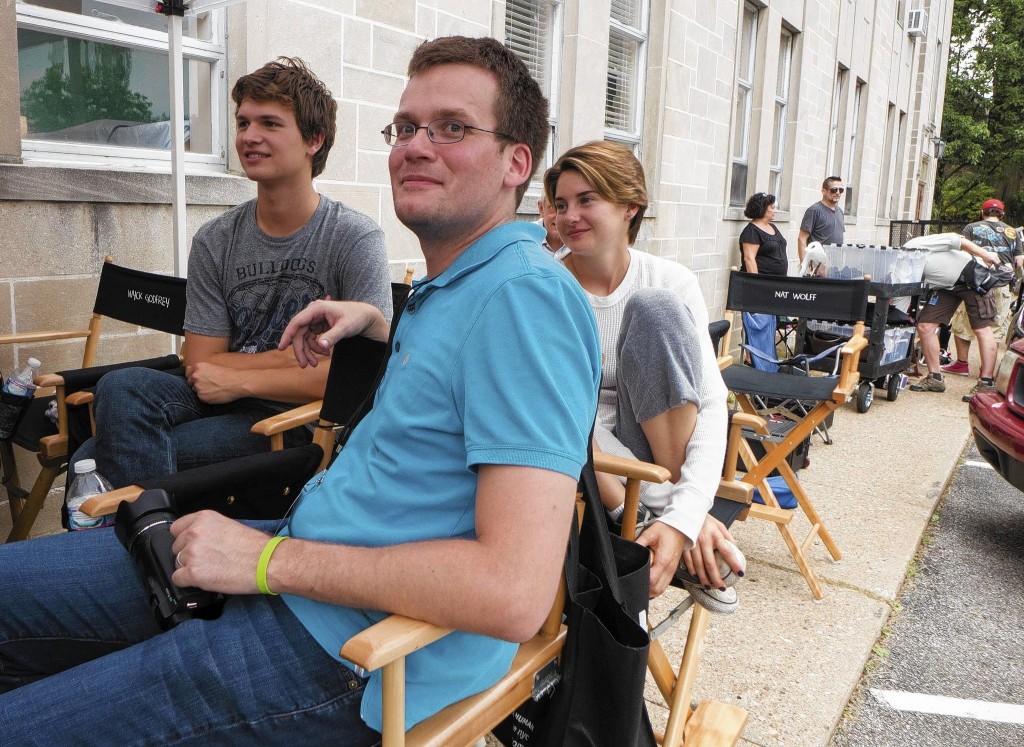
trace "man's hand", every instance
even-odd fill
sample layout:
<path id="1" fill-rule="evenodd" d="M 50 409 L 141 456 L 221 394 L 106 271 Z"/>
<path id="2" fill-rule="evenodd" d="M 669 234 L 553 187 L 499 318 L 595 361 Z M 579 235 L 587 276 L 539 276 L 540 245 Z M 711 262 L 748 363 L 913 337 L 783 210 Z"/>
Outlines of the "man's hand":
<path id="1" fill-rule="evenodd" d="M 245 372 L 206 362 L 200 362 L 194 365 L 186 367 L 186 376 L 188 383 L 202 402 L 209 404 L 223 404 L 232 402 L 246 395 L 240 388 L 240 378 L 244 376 Z"/>
<path id="2" fill-rule="evenodd" d="M 655 598 L 665 591 L 679 565 L 686 539 L 682 533 L 660 521 L 656 521 L 647 527 L 637 539 L 637 543 L 650 549 L 652 553 L 650 576 L 650 598 Z"/>
<path id="3" fill-rule="evenodd" d="M 209 591 L 231 594 L 254 594 L 258 592 L 255 579 L 256 566 L 263 549 L 270 538 L 267 534 L 246 526 L 213 511 L 202 511 L 181 517 L 171 525 L 170 530 L 175 539 L 172 546 L 177 569 L 171 579 L 181 587 L 193 586 Z"/>
<path id="4" fill-rule="evenodd" d="M 390 326 L 379 309 L 368 303 L 345 301 L 332 301 L 328 298 L 311 303 L 292 318 L 282 335 L 277 349 L 284 350 L 290 345 L 300 366 L 317 366 L 319 358 L 328 356 L 332 346 L 342 339 L 359 335 L 384 342 L 388 339 Z"/>
<path id="5" fill-rule="evenodd" d="M 724 524 L 708 514 L 694 546 L 683 554 L 683 561 L 688 572 L 698 578 L 702 585 L 724 590 L 726 586 L 718 571 L 717 562 L 713 554 L 716 549 L 736 574 L 741 575 L 745 572 L 739 559 L 726 542 L 734 543 L 735 541 Z"/>

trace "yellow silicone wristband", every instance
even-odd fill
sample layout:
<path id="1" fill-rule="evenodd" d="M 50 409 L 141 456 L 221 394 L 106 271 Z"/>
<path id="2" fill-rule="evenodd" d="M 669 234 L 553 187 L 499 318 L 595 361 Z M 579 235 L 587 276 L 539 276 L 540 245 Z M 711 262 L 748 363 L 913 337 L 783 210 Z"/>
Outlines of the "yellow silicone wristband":
<path id="1" fill-rule="evenodd" d="M 290 538 L 288 535 L 281 535 L 273 537 L 269 540 L 262 551 L 257 564 L 256 573 L 256 582 L 258 590 L 263 594 L 270 595 L 277 595 L 277 592 L 272 591 L 267 584 L 267 572 L 272 555 L 280 543 Z"/>

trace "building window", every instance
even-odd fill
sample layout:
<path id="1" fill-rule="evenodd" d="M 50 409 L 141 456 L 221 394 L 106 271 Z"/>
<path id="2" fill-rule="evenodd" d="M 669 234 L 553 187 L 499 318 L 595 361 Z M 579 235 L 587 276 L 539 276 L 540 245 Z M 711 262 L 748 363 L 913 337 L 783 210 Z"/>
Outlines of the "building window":
<path id="1" fill-rule="evenodd" d="M 838 66 L 834 85 L 831 114 L 831 137 L 829 143 L 827 158 L 827 170 L 829 175 L 841 175 L 843 159 L 845 124 L 848 69 Z"/>
<path id="2" fill-rule="evenodd" d="M 906 132 L 906 113 L 901 111 L 898 118 L 898 126 L 896 132 L 896 154 L 890 166 L 892 174 L 891 179 L 891 192 L 889 208 L 889 217 L 893 219 L 899 218 L 901 213 L 900 205 L 903 193 L 903 164 L 905 156 Z"/>
<path id="3" fill-rule="evenodd" d="M 786 29 L 781 32 L 776 88 L 773 137 L 769 184 L 770 193 L 776 196 L 777 201 L 782 202 L 784 167 L 786 157 L 786 144 L 788 136 L 788 106 L 790 98 L 791 74 L 794 34 Z"/>
<path id="4" fill-rule="evenodd" d="M 505 42 L 523 61 L 549 101 L 549 114 L 550 134 L 548 150 L 537 170 L 537 185 L 545 169 L 553 163 L 559 152 L 557 143 L 558 79 L 557 72 L 560 68 L 561 10 L 562 0 L 507 0 L 505 12 Z"/>
<path id="5" fill-rule="evenodd" d="M 611 16 L 609 32 L 609 50 L 605 113 L 605 139 L 629 146 L 638 156 L 641 147 L 647 46 L 649 9 L 647 0 L 611 0 Z"/>
<path id="6" fill-rule="evenodd" d="M 852 128 L 848 139 L 849 143 L 849 154 L 846 160 L 847 170 L 844 175 L 846 189 L 844 211 L 848 215 L 856 215 L 857 209 L 857 201 L 855 196 L 859 187 L 857 180 L 860 170 L 860 163 L 863 121 L 862 123 L 864 94 L 866 83 L 858 79 L 856 83 L 851 124 Z"/>
<path id="7" fill-rule="evenodd" d="M 892 161 L 894 139 L 895 135 L 894 131 L 896 119 L 896 106 L 890 103 L 887 110 L 882 160 L 882 172 L 884 180 L 878 192 L 877 215 L 882 218 L 890 216 L 888 198 L 891 189 L 892 171 L 891 165 Z"/>
<path id="8" fill-rule="evenodd" d="M 23 153 L 27 159 L 103 162 L 116 161 L 167 163 L 170 158 L 170 97 L 168 75 L 169 43 L 165 15 L 128 8 L 113 0 L 19 0 L 16 13 Z M 224 147 L 226 127 L 224 71 L 225 55 L 222 10 L 187 16 L 183 22 L 185 138 L 186 160 L 221 170 L 226 162 Z"/>
<path id="9" fill-rule="evenodd" d="M 733 125 L 733 144 L 732 167 L 729 203 L 734 206 L 741 206 L 745 204 L 749 166 L 751 162 L 751 125 L 754 94 L 754 79 L 758 22 L 758 9 L 748 2 L 744 7 L 738 53 L 735 118 Z"/>

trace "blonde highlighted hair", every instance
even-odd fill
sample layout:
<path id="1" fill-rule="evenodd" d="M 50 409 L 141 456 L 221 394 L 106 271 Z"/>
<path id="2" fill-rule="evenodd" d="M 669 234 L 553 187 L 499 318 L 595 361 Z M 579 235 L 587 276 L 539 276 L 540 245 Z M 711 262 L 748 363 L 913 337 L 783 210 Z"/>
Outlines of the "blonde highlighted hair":
<path id="1" fill-rule="evenodd" d="M 566 171 L 574 171 L 590 184 L 601 198 L 620 205 L 637 206 L 637 212 L 630 221 L 628 234 L 630 246 L 635 242 L 649 202 L 644 169 L 631 150 L 622 145 L 606 141 L 592 141 L 566 151 L 545 173 L 543 180 L 546 200 L 555 205 L 555 194 L 559 177 Z"/>

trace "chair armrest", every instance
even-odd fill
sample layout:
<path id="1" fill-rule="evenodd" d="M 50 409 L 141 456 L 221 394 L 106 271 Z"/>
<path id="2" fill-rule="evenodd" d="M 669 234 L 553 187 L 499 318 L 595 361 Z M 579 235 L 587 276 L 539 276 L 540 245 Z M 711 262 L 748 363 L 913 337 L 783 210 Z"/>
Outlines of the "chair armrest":
<path id="1" fill-rule="evenodd" d="M 748 505 L 752 504 L 754 490 L 754 486 L 747 483 L 740 482 L 735 480 L 721 480 L 715 495 L 720 498 Z"/>
<path id="2" fill-rule="evenodd" d="M 269 437 L 316 421 L 318 417 L 324 401 L 318 400 L 270 417 L 255 423 L 251 428 L 252 433 Z"/>
<path id="3" fill-rule="evenodd" d="M 94 393 L 89 391 L 79 391 L 65 397 L 66 404 L 70 406 L 79 406 L 89 404 L 93 402 L 95 398 Z"/>
<path id="4" fill-rule="evenodd" d="M 41 374 L 35 377 L 34 382 L 38 388 L 42 388 L 64 386 L 64 377 L 55 373 L 49 373 L 47 374 Z"/>
<path id="5" fill-rule="evenodd" d="M 375 671 L 390 663 L 406 656 L 446 636 L 453 631 L 421 621 L 399 615 L 392 615 L 349 638 L 339 653 L 346 660 L 368 671 Z"/>
<path id="6" fill-rule="evenodd" d="M 73 339 L 86 338 L 90 336 L 90 330 L 84 330 L 53 331 L 32 333 L 16 333 L 0 335 L 0 345 L 8 344 L 40 342 L 67 339 Z"/>
<path id="7" fill-rule="evenodd" d="M 95 496 L 86 500 L 79 509 L 89 516 L 96 517 L 107 515 L 116 512 L 118 506 L 121 501 L 134 501 L 143 492 L 143 488 L 137 485 L 132 485 Z"/>
<path id="8" fill-rule="evenodd" d="M 594 467 L 596 471 L 617 475 L 623 477 L 655 483 L 662 483 L 670 479 L 671 473 L 666 469 L 658 465 L 643 462 L 599 452 L 594 454 Z"/>
<path id="9" fill-rule="evenodd" d="M 839 381 L 833 392 L 833 401 L 841 404 L 848 400 L 859 383 L 860 377 L 857 368 L 859 364 L 860 352 L 869 344 L 863 333 L 863 323 L 859 322 L 854 335 L 844 345 L 841 351 L 841 358 L 842 362 Z"/>

